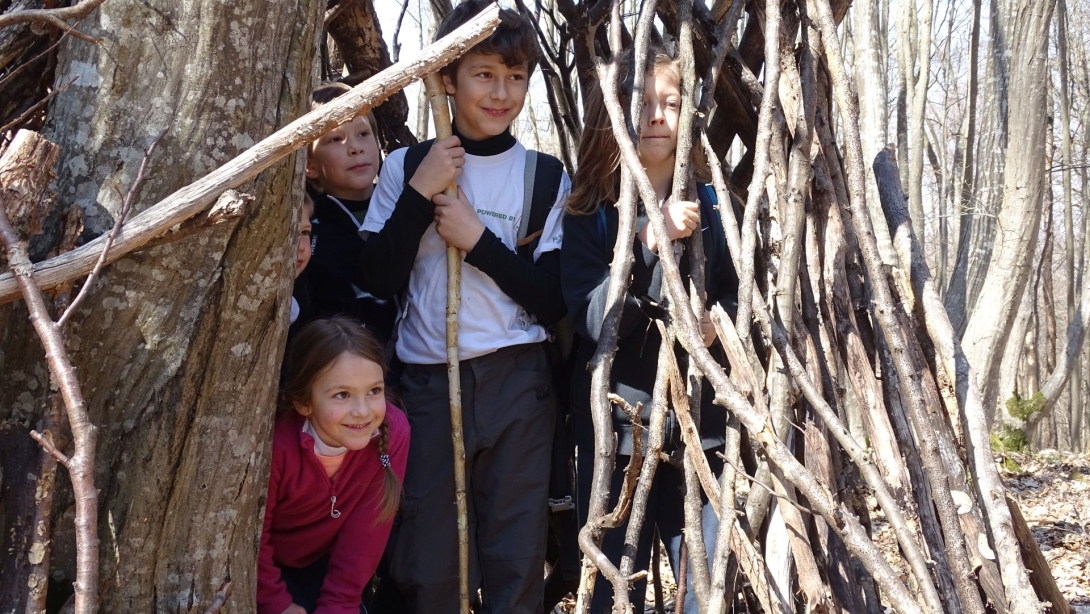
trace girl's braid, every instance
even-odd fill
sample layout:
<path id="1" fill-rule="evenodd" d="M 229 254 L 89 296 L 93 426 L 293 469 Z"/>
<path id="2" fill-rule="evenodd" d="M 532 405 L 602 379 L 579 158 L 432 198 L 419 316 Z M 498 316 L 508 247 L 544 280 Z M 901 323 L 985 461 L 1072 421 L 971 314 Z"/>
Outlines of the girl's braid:
<path id="1" fill-rule="evenodd" d="M 377 448 L 379 455 L 379 459 L 383 467 L 384 478 L 383 483 L 383 494 L 378 521 L 384 521 L 393 518 L 399 506 L 401 493 L 401 483 L 396 473 L 394 472 L 389 454 L 389 424 L 385 421 L 379 426 L 380 434 Z"/>
<path id="2" fill-rule="evenodd" d="M 387 422 L 383 421 L 379 428 L 380 434 L 378 445 L 379 458 L 385 471 L 392 472 L 392 467 L 388 452 L 389 438 L 389 428 Z"/>

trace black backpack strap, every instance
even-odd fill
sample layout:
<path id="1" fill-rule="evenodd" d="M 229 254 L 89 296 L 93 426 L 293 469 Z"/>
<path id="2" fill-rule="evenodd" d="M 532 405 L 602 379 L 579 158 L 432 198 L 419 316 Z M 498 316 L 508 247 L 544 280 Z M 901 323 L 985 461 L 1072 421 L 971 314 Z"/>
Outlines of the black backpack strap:
<path id="1" fill-rule="evenodd" d="M 430 139 L 411 146 L 407 149 L 404 160 L 403 171 L 403 184 L 407 185 L 424 158 L 430 150 L 435 139 Z"/>
<path id="2" fill-rule="evenodd" d="M 556 201 L 564 171 L 563 163 L 553 156 L 539 152 L 532 152 L 536 159 L 528 221 L 525 225 L 526 229 L 525 237 L 520 239 L 517 245 L 517 252 L 528 260 L 533 260 L 533 254 L 539 242 L 549 214 Z M 530 156 L 528 151 L 528 163 Z"/>

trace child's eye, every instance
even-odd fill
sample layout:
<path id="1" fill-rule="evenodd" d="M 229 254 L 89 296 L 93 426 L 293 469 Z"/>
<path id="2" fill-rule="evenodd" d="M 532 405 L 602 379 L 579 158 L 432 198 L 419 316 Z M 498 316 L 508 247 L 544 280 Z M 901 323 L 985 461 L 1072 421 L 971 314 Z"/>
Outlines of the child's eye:
<path id="1" fill-rule="evenodd" d="M 346 391 L 339 391 L 333 395 L 333 398 L 338 399 L 346 399 L 349 397 L 349 393 Z"/>
<path id="2" fill-rule="evenodd" d="M 511 79 L 515 81 L 521 81 L 526 79 L 526 76 L 522 74 L 514 74 L 510 76 L 510 80 Z"/>
<path id="3" fill-rule="evenodd" d="M 384 386 L 376 386 L 371 389 L 368 392 L 369 395 L 376 396 L 384 394 Z"/>
<path id="4" fill-rule="evenodd" d="M 330 136 L 327 142 L 334 143 L 340 142 L 343 139 L 339 136 Z"/>
<path id="5" fill-rule="evenodd" d="M 369 131 L 365 130 L 363 132 L 362 130 L 359 134 L 360 137 L 369 137 L 371 133 Z"/>
<path id="6" fill-rule="evenodd" d="M 478 77 L 487 79 L 492 77 L 492 76 L 491 72 L 483 71 L 477 74 Z"/>

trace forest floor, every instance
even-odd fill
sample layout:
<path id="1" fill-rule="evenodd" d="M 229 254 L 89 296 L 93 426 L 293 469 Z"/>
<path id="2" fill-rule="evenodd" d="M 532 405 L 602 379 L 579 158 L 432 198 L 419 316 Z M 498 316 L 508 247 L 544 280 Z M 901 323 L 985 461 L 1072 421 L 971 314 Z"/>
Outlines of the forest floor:
<path id="1" fill-rule="evenodd" d="M 1090 456 L 1061 453 L 1051 450 L 1044 450 L 1031 455 L 1010 456 L 1002 473 L 1005 482 L 1013 498 L 1017 499 L 1022 512 L 1051 568 L 1060 589 L 1078 614 L 1090 614 Z"/>
<path id="2" fill-rule="evenodd" d="M 1010 494 L 1017 502 L 1056 578 L 1059 587 L 1077 614 L 1090 614 L 1090 454 L 1078 455 L 1046 450 L 1032 454 L 1010 455 L 1003 459 L 1001 473 Z M 895 566 L 904 567 L 904 562 L 898 554 L 892 532 L 882 520 L 881 511 L 872 503 L 871 515 L 876 527 L 876 542 Z M 671 613 L 676 589 L 668 563 L 663 559 L 662 568 L 666 610 Z M 574 611 L 574 600 L 567 599 L 554 610 L 554 614 L 567 614 Z M 645 606 L 645 612 L 654 612 L 653 593 L 649 585 Z M 907 566 L 902 571 L 908 573 Z"/>

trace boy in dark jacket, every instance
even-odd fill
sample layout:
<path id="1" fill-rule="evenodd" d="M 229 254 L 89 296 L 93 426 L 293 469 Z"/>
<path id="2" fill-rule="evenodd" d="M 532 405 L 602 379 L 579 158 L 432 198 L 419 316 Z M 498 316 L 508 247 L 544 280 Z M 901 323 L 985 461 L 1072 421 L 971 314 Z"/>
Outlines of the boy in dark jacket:
<path id="1" fill-rule="evenodd" d="M 311 260 L 306 273 L 306 289 L 311 300 L 310 318 L 347 315 L 358 319 L 384 343 L 389 340 L 397 310 L 393 300 L 380 299 L 362 290 L 361 272 L 357 262 L 363 245 L 360 230 L 370 202 L 381 161 L 373 114 L 366 113 L 328 132 L 310 146 L 306 170 L 315 206 L 312 219 Z M 312 110 L 351 90 L 346 84 L 334 82 L 320 86 L 311 95 Z"/>

